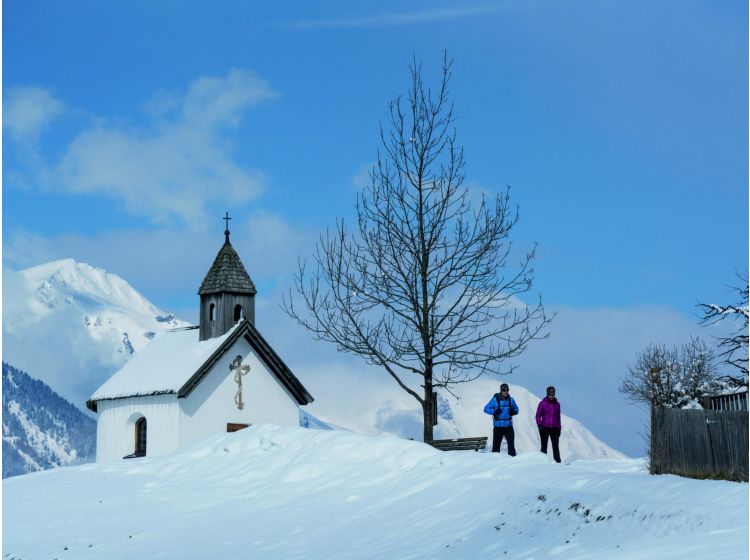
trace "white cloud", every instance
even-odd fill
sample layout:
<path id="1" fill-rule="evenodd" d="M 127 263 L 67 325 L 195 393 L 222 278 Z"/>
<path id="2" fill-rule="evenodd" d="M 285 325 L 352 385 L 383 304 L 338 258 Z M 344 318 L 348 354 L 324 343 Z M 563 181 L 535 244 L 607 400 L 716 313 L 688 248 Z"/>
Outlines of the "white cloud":
<path id="1" fill-rule="evenodd" d="M 489 188 L 473 181 L 465 181 L 463 186 L 468 189 L 467 198 L 473 209 L 479 208 L 483 200 L 487 204 L 493 207 L 496 197 L 500 196 L 500 197 L 504 196 L 506 187 L 496 188 Z M 512 193 L 511 191 L 511 204 L 514 203 Z"/>
<path id="2" fill-rule="evenodd" d="M 48 91 L 40 87 L 16 87 L 9 90 L 4 101 L 3 114 L 3 128 L 7 131 L 9 139 L 26 144 L 33 144 L 42 132 L 53 120 L 64 112 L 65 104 L 54 96 Z"/>
<path id="3" fill-rule="evenodd" d="M 346 28 L 351 27 L 387 27 L 408 25 L 438 21 L 448 21 L 470 17 L 474 17 L 498 12 L 503 6 L 483 4 L 485 5 L 465 6 L 457 8 L 437 8 L 411 12 L 390 13 L 348 18 L 328 18 L 299 20 L 280 24 L 280 27 L 291 29 Z"/>
<path id="4" fill-rule="evenodd" d="M 170 311 L 177 311 L 163 301 L 192 303 L 199 285 L 224 241 L 223 231 L 217 226 L 212 233 L 176 229 L 138 230 L 119 230 L 91 236 L 73 233 L 68 233 L 47 237 L 25 230 L 13 230 L 5 237 L 3 259 L 5 264 L 17 270 L 54 260 L 70 258 L 96 266 L 119 275 L 149 298 Z M 318 233 L 292 227 L 277 215 L 268 212 L 258 211 L 241 220 L 237 215 L 231 222 L 231 240 L 241 257 L 250 275 L 256 283 L 291 285 L 298 257 L 309 254 Z M 261 293 L 263 300 L 269 294 Z"/>
<path id="5" fill-rule="evenodd" d="M 359 192 L 365 189 L 370 186 L 371 182 L 370 174 L 374 165 L 374 161 L 361 167 L 352 178 L 352 186 L 353 190 Z"/>
<path id="6" fill-rule="evenodd" d="M 185 122 L 202 127 L 221 126 L 237 126 L 246 107 L 256 105 L 277 95 L 271 88 L 269 83 L 251 72 L 236 69 L 232 69 L 226 77 L 219 78 L 211 77 L 201 77 L 192 84 L 181 106 L 182 114 Z"/>
<path id="7" fill-rule="evenodd" d="M 147 106 L 148 122 L 142 126 L 127 126 L 108 120 L 101 119 L 78 135 L 67 148 L 60 162 L 49 171 L 44 182 L 49 185 L 61 185 L 67 191 L 78 194 L 101 194 L 115 199 L 131 214 L 144 217 L 157 224 L 176 223 L 188 229 L 197 230 L 206 228 L 211 201 L 219 200 L 230 207 L 240 205 L 256 197 L 263 191 L 266 180 L 261 171 L 240 166 L 231 157 L 231 142 L 225 137 L 225 130 L 239 126 L 246 109 L 276 96 L 269 83 L 249 71 L 233 69 L 224 77 L 202 77 L 193 82 L 184 95 L 159 92 Z"/>
<path id="8" fill-rule="evenodd" d="M 2 299 L 3 317 L 6 318 L 10 316 L 18 317 L 22 317 L 33 304 L 33 294 L 24 280 L 16 271 L 7 266 L 3 265 L 2 270 Z"/>

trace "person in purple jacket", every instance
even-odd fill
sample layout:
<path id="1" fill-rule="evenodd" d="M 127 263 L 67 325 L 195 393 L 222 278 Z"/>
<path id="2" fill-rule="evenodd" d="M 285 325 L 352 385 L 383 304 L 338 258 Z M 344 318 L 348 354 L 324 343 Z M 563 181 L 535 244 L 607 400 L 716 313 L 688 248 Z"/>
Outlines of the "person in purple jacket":
<path id="1" fill-rule="evenodd" d="M 554 459 L 557 463 L 561 462 L 559 447 L 559 439 L 561 431 L 561 420 L 560 405 L 555 396 L 556 392 L 555 387 L 551 386 L 547 388 L 547 396 L 539 403 L 536 414 L 536 422 L 538 426 L 541 440 L 541 452 L 547 454 L 548 439 L 551 439 Z"/>

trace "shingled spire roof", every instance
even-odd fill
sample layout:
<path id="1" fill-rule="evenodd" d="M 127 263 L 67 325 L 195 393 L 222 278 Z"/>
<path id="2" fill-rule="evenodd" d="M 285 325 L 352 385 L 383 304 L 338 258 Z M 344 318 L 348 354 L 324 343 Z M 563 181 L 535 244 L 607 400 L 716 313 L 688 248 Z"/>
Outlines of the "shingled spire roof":
<path id="1" fill-rule="evenodd" d="M 201 284 L 198 293 L 200 295 L 224 292 L 240 293 L 253 295 L 257 293 L 255 286 L 245 269 L 237 253 L 232 246 L 229 240 L 229 234 L 228 229 L 225 233 L 226 238 L 224 244 L 217 255 L 210 269 Z"/>

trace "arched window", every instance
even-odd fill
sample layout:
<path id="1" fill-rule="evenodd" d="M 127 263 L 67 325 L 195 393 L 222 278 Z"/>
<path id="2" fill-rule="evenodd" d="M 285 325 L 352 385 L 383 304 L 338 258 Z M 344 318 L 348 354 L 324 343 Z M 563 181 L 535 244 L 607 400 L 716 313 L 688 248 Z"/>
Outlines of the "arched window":
<path id="1" fill-rule="evenodd" d="M 235 306 L 234 311 L 234 322 L 236 323 L 241 320 L 244 316 L 243 310 L 242 306 L 238 304 L 238 305 Z"/>
<path id="2" fill-rule="evenodd" d="M 216 307 L 214 303 L 211 303 L 209 309 L 209 321 L 214 321 L 215 319 L 215 311 Z"/>
<path id="3" fill-rule="evenodd" d="M 135 451 L 134 455 L 138 457 L 146 455 L 147 439 L 147 422 L 145 417 L 140 417 L 135 424 Z"/>

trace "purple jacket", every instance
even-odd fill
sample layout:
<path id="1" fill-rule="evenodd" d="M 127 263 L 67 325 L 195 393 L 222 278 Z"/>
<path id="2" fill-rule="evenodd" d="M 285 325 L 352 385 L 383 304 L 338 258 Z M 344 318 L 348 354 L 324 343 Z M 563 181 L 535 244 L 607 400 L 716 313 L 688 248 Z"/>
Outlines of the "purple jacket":
<path id="1" fill-rule="evenodd" d="M 561 423 L 560 404 L 556 398 L 551 401 L 546 397 L 539 403 L 536 414 L 536 422 L 539 427 L 556 428 L 561 428 Z"/>

